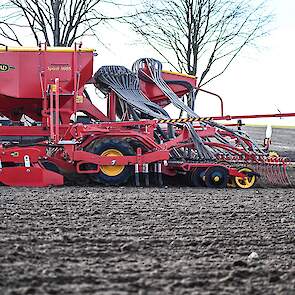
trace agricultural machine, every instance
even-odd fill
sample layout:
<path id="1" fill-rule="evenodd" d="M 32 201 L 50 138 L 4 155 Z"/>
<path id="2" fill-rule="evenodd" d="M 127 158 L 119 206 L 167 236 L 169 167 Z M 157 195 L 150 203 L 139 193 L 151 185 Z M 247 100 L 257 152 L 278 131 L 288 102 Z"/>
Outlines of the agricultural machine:
<path id="1" fill-rule="evenodd" d="M 121 185 L 132 183 L 137 186 L 162 185 L 166 177 L 178 182 L 181 178 L 187 185 L 220 188 L 231 186 L 242 188 L 251 188 L 259 177 L 266 178 L 269 182 L 289 185 L 287 170 L 288 160 L 275 156 L 270 156 L 266 146 L 259 146 L 244 132 L 231 126 L 218 124 L 218 120 L 233 119 L 227 116 L 200 118 L 185 102 L 187 98 L 193 101 L 197 93 L 205 90 L 197 89 L 197 77 L 164 71 L 160 62 L 154 59 L 146 58 L 136 61 L 131 70 L 121 66 L 103 66 L 93 76 L 93 63 L 94 51 L 75 44 L 75 48 L 51 48 L 44 46 L 33 48 L 21 48 L 0 47 L 0 113 L 2 117 L 0 129 L 0 182 L 5 185 L 14 186 L 37 186 L 62 185 L 67 178 L 80 184 L 92 182 L 104 185 Z M 107 114 L 93 104 L 91 98 L 85 89 L 85 84 L 93 84 L 104 96 L 107 103 Z M 165 109 L 171 103 L 183 113 L 183 118 L 172 119 Z"/>

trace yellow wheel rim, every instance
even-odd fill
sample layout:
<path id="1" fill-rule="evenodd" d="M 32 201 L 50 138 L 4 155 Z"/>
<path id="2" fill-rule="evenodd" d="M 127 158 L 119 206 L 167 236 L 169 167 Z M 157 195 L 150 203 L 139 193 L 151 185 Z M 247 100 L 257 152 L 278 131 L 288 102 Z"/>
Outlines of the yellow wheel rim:
<path id="1" fill-rule="evenodd" d="M 122 173 L 125 167 L 124 165 L 104 165 L 100 167 L 100 171 L 104 174 L 108 176 L 114 177 Z M 113 157 L 119 156 L 123 156 L 123 155 L 119 150 L 115 149 L 107 149 L 100 155 L 103 156 Z"/>
<path id="2" fill-rule="evenodd" d="M 235 177 L 235 184 L 240 188 L 246 189 L 250 188 L 255 184 L 256 180 L 256 176 L 254 175 L 247 177 L 244 178 L 240 177 Z M 244 167 L 244 168 L 239 169 L 238 171 L 243 173 L 244 172 L 253 172 L 253 170 L 249 168 Z"/>

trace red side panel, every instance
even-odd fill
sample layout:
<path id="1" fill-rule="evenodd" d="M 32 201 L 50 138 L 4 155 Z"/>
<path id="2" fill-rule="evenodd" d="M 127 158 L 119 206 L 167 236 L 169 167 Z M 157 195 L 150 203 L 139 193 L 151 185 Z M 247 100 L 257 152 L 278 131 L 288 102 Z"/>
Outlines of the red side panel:
<path id="1" fill-rule="evenodd" d="M 183 81 L 189 83 L 191 86 L 196 87 L 197 81 L 196 77 L 185 75 L 175 73 L 163 72 L 162 74 L 162 78 L 166 81 L 170 88 L 180 97 L 189 92 L 187 88 L 184 86 L 171 83 L 168 82 L 170 81 Z M 162 106 L 163 107 L 169 104 L 170 103 L 166 96 L 163 93 L 156 85 L 150 82 L 146 82 L 141 80 L 140 85 L 141 89 L 146 96 L 152 101 Z"/>
<path id="2" fill-rule="evenodd" d="M 43 187 L 53 185 L 57 186 L 64 184 L 63 176 L 57 173 L 44 169 L 40 167 L 7 167 L 0 170 L 0 182 L 6 185 L 11 186 L 16 186 L 39 187 Z"/>
<path id="3" fill-rule="evenodd" d="M 87 81 L 91 78 L 93 67 L 93 52 L 78 52 L 75 60 L 75 53 L 73 52 L 27 51 L 0 51 L 0 94 L 10 97 L 19 98 L 42 98 L 42 92 L 40 80 L 40 73 L 45 70 L 45 80 L 46 84 L 53 84 L 55 78 L 60 78 L 60 95 L 72 93 L 74 82 L 74 73 L 75 65 L 77 65 L 77 71 L 80 71 L 80 78 L 79 84 L 80 88 L 84 86 Z"/>

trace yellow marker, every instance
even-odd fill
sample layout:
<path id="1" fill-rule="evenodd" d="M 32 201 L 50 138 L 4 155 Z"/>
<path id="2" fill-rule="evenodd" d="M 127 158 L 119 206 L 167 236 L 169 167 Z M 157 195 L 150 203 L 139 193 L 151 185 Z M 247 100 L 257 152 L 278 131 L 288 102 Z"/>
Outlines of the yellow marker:
<path id="1" fill-rule="evenodd" d="M 183 73 L 170 71 L 164 70 L 161 71 L 164 73 L 175 75 L 186 77 L 196 79 L 197 77 L 195 76 Z"/>
<path id="2" fill-rule="evenodd" d="M 79 104 L 83 103 L 84 101 L 84 97 L 81 95 L 77 95 L 76 98 L 76 103 Z"/>
<path id="3" fill-rule="evenodd" d="M 57 88 L 55 84 L 51 84 L 50 87 L 52 91 L 52 92 L 56 92 Z"/>

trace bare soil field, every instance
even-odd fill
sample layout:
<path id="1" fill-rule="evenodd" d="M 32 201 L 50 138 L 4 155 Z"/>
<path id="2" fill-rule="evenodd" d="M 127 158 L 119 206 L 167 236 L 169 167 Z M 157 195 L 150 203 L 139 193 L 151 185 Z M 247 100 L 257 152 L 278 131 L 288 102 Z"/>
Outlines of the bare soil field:
<path id="1" fill-rule="evenodd" d="M 295 286 L 295 247 L 294 224 L 295 218 L 294 189 L 216 190 L 184 188 L 121 188 L 77 187 L 34 189 L 1 187 L 0 228 L 0 294 L 294 294 Z"/>
<path id="2" fill-rule="evenodd" d="M 290 160 L 295 161 L 295 128 L 290 128 L 286 129 L 280 128 L 273 128 L 271 150 L 276 151 L 282 156 L 291 158 L 290 159 Z M 243 128 L 248 134 L 260 144 L 262 144 L 265 136 L 265 129 L 267 128 L 257 127 L 245 127 L 247 128 Z"/>
<path id="3" fill-rule="evenodd" d="M 235 189 L 217 190 L 177 187 L 152 188 L 112 187 L 80 187 L 69 186 L 60 188 L 14 188 L 0 187 L 0 295 L 57 294 L 138 294 L 142 295 L 175 294 L 294 294 L 295 286 L 295 189 L 285 189 L 279 188 L 240 190 Z M 290 153 L 294 151 L 294 140 L 295 130 L 285 133 L 281 131 L 273 141 L 279 151 Z M 263 130 L 250 129 L 259 139 L 263 139 Z M 285 149 L 285 139 L 290 140 Z"/>

